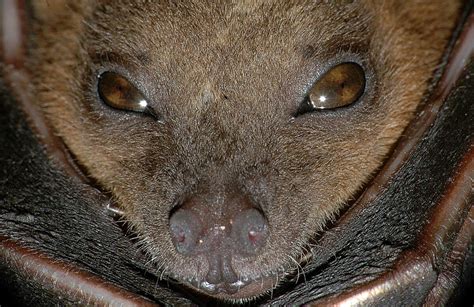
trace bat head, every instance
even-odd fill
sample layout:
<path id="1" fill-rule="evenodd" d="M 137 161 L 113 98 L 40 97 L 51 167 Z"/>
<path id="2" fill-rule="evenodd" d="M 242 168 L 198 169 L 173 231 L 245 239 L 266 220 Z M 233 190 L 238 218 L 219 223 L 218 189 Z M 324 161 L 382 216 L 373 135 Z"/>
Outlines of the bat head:
<path id="1" fill-rule="evenodd" d="M 89 176 L 110 193 L 137 235 L 139 244 L 163 275 L 214 297 L 234 301 L 247 300 L 269 292 L 310 257 L 311 239 L 344 208 L 378 169 L 412 117 L 452 30 L 458 6 L 455 2 L 425 1 L 414 3 L 359 1 L 334 4 L 323 1 L 243 1 L 238 3 L 193 1 L 153 1 L 140 4 L 126 1 L 35 2 L 34 36 L 28 65 L 34 76 L 33 86 L 40 106 L 48 121 Z"/>

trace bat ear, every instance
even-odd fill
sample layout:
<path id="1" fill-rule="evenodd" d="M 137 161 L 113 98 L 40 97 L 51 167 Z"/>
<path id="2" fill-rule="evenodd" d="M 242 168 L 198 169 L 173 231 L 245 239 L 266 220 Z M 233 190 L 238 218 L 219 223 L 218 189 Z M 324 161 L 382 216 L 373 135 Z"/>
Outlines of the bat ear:
<path id="1" fill-rule="evenodd" d="M 30 36 L 32 36 L 34 30 L 31 22 L 32 18 L 38 23 L 44 25 L 54 25 L 59 20 L 64 19 L 65 14 L 71 14 L 71 11 L 82 11 L 88 2 L 82 1 L 73 2 L 65 0 L 57 0 L 53 1 L 39 0 L 32 1 L 24 0 L 0 0 L 0 60 L 4 63 L 18 69 L 23 68 L 27 57 Z"/>
<path id="2" fill-rule="evenodd" d="M 0 55 L 4 63 L 13 65 L 17 68 L 21 68 L 24 62 L 25 56 L 26 29 L 25 2 L 24 0 L 5 0 L 0 2 L 0 14 L 1 28 Z"/>
<path id="3" fill-rule="evenodd" d="M 51 157 L 57 158 L 64 166 L 65 171 L 72 176 L 79 176 L 81 180 L 87 180 L 75 166 L 69 162 L 71 158 L 69 157 L 63 144 L 53 132 L 37 102 L 37 98 L 32 90 L 31 81 L 32 74 L 35 70 L 35 65 L 31 65 L 33 57 L 37 56 L 37 44 L 43 31 L 49 33 L 55 31 L 64 31 L 61 21 L 72 20 L 77 23 L 82 22 L 80 18 L 82 11 L 91 2 L 84 0 L 79 1 L 59 0 L 50 1 L 46 0 L 0 0 L 0 79 L 2 94 L 13 98 L 19 105 L 35 134 L 41 137 L 42 142 Z"/>

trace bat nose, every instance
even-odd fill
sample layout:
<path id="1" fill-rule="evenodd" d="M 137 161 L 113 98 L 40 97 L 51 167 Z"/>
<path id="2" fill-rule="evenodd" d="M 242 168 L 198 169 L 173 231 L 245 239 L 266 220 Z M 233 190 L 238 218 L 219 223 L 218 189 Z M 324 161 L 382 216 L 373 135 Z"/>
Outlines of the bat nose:
<path id="1" fill-rule="evenodd" d="M 203 229 L 203 224 L 200 219 L 193 211 L 184 209 L 180 209 L 173 214 L 170 219 L 170 229 L 172 236 L 172 240 L 175 247 L 178 252 L 184 255 L 188 255 L 192 253 L 195 249 L 198 242 L 198 239 Z"/>
<path id="2" fill-rule="evenodd" d="M 198 244 L 211 245 L 203 240 L 216 239 L 229 241 L 227 243 L 221 242 L 223 246 L 230 246 L 234 252 L 243 255 L 255 255 L 265 244 L 268 231 L 268 225 L 262 213 L 255 209 L 251 208 L 237 213 L 234 218 L 229 220 L 228 225 L 219 225 L 217 224 L 206 232 L 204 228 L 205 222 L 201 221 L 200 217 L 190 209 L 179 209 L 170 217 L 170 229 L 172 236 L 172 240 L 178 252 L 184 255 L 190 255 L 195 251 Z M 225 231 L 226 227 L 230 227 L 230 231 Z M 224 235 L 219 235 L 220 231 Z"/>
<path id="3" fill-rule="evenodd" d="M 232 238 L 236 248 L 240 250 L 242 254 L 252 255 L 256 255 L 259 250 L 265 245 L 268 232 L 268 225 L 262 213 L 255 209 L 251 208 L 238 213 L 234 221 L 232 227 Z"/>
<path id="4" fill-rule="evenodd" d="M 194 196 L 185 201 L 178 209 L 171 213 L 169 223 L 171 238 L 177 252 L 187 257 L 196 257 L 204 255 L 208 265 L 208 271 L 206 277 L 206 283 L 214 285 L 224 284 L 227 289 L 229 285 L 238 281 L 238 274 L 232 266 L 232 261 L 235 257 L 252 259 L 258 255 L 265 246 L 269 235 L 269 224 L 264 214 L 246 195 L 238 195 L 232 193 L 218 196 L 220 200 L 217 204 L 208 194 Z M 230 292 L 232 290 L 224 290 Z"/>

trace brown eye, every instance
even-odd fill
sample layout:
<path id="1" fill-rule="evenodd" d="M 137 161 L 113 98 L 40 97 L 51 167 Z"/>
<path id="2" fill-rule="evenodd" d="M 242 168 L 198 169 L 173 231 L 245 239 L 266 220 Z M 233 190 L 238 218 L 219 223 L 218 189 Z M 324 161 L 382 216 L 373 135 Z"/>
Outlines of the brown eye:
<path id="1" fill-rule="evenodd" d="M 362 95 L 365 89 L 365 74 L 363 69 L 359 64 L 349 62 L 337 65 L 324 74 L 313 86 L 310 91 L 307 99 L 300 108 L 299 112 L 300 114 L 317 109 L 330 109 L 337 108 L 349 105 L 357 101 Z"/>
<path id="2" fill-rule="evenodd" d="M 155 116 L 146 99 L 142 93 L 124 77 L 114 72 L 105 72 L 99 76 L 98 87 L 98 93 L 103 102 L 114 108 L 123 110 L 147 113 L 147 114 Z"/>

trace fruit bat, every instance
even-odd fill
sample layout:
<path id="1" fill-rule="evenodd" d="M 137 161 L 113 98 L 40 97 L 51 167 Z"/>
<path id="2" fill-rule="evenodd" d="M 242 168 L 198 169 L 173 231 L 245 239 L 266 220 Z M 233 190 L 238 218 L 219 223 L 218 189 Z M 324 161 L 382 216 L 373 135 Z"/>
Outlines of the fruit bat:
<path id="1" fill-rule="evenodd" d="M 473 41 L 471 3 L 439 10 L 434 6 L 405 10 L 395 3 L 351 3 L 311 6 L 306 3 L 254 3 L 228 4 L 192 3 L 146 4 L 130 10 L 131 3 L 72 4 L 16 2 L 3 2 L 2 121 L 0 231 L 3 302 L 44 303 L 211 304 L 250 302 L 254 304 L 353 303 L 379 305 L 450 303 L 467 299 L 472 275 L 472 78 L 471 58 Z M 432 16 L 445 17 L 447 21 L 431 20 Z M 439 46 L 446 39 L 447 49 Z"/>

